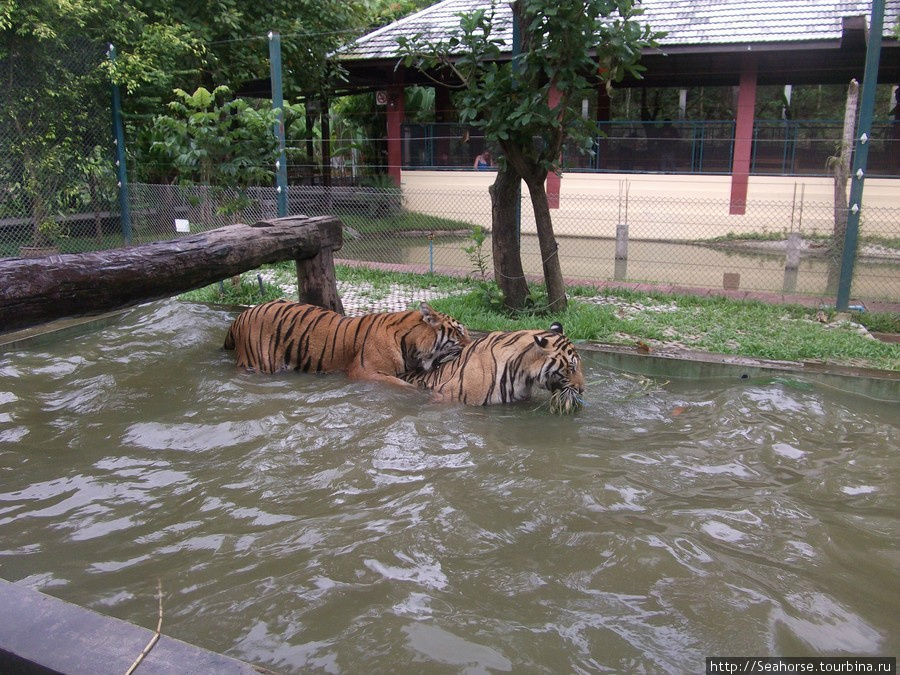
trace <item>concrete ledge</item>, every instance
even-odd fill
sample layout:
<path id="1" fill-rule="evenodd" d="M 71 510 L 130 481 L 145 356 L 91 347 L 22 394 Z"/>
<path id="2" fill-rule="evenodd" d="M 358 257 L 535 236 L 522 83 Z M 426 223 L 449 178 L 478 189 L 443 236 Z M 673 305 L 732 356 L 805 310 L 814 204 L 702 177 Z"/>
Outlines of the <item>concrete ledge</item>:
<path id="1" fill-rule="evenodd" d="M 0 334 L 0 352 L 23 348 L 36 345 L 45 344 L 102 328 L 116 322 L 121 316 L 135 308 L 126 308 L 98 315 L 56 320 L 25 329 Z"/>
<path id="2" fill-rule="evenodd" d="M 610 368 L 649 376 L 682 379 L 703 380 L 753 379 L 778 377 L 798 379 L 840 391 L 888 402 L 900 402 L 900 371 L 895 371 L 835 365 L 821 362 L 806 361 L 802 362 L 770 360 L 744 356 L 719 354 L 671 347 L 654 348 L 649 354 L 633 346 L 585 342 L 579 342 L 578 348 L 594 355 L 599 362 Z"/>
<path id="3" fill-rule="evenodd" d="M 0 603 L 4 617 L 0 624 L 0 673 L 83 673 L 120 675 L 125 673 L 153 636 L 153 631 L 72 604 L 0 579 Z M 163 635 L 135 671 L 140 674 L 153 673 L 167 674 L 206 673 L 245 675 L 271 672 Z"/>

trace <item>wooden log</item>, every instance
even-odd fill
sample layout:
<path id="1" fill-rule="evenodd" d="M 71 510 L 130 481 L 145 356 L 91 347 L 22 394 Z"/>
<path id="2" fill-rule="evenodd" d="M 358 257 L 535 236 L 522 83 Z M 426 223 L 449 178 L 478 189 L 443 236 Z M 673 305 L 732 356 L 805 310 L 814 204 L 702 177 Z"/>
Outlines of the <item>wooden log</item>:
<path id="1" fill-rule="evenodd" d="M 293 259 L 303 260 L 317 256 L 324 245 L 330 250 L 341 248 L 341 222 L 332 216 L 318 217 L 294 216 L 259 222 L 254 225 L 236 224 L 181 238 L 126 248 L 78 254 L 65 254 L 36 259 L 15 258 L 0 260 L 0 332 L 6 332 L 61 318 L 99 313 L 181 293 L 257 267 L 261 264 Z M 320 286 L 332 286 L 337 295 L 332 264 L 330 271 L 319 268 Z"/>
<path id="2" fill-rule="evenodd" d="M 331 246 L 323 246 L 318 254 L 310 258 L 302 259 L 297 257 L 296 262 L 298 285 L 298 297 L 301 302 L 320 306 L 340 314 L 344 313 L 342 302 L 338 294 L 334 274 L 334 260 Z"/>

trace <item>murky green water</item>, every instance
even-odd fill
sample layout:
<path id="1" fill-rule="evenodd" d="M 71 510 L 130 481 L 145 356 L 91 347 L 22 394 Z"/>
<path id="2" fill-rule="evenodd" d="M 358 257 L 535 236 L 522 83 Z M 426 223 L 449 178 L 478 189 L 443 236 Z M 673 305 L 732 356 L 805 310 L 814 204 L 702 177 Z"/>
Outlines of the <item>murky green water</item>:
<path id="1" fill-rule="evenodd" d="M 704 655 L 896 654 L 900 645 L 900 553 L 900 463 L 897 407 L 834 393 L 760 381 L 647 383 L 589 365 L 588 408 L 573 418 L 553 418 L 533 404 L 485 409 L 430 404 L 426 396 L 333 376 L 260 376 L 239 372 L 220 346 L 230 314 L 170 301 L 131 311 L 117 325 L 50 345 L 0 354 L 0 576 L 149 628 L 156 625 L 156 579 L 164 588 L 164 633 L 282 671 L 559 672 L 702 671 Z"/>

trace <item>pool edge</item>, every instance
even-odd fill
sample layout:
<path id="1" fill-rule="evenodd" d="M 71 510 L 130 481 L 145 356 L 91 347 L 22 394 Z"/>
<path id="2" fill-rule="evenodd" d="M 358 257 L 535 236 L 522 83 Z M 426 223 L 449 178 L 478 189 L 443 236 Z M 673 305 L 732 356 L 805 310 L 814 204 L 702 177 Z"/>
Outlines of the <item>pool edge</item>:
<path id="1" fill-rule="evenodd" d="M 896 371 L 839 365 L 813 361 L 784 361 L 698 351 L 675 347 L 663 347 L 647 352 L 633 346 L 590 342 L 580 342 L 578 348 L 591 353 L 606 367 L 656 377 L 696 380 L 745 380 L 782 377 L 796 378 L 840 391 L 886 402 L 900 402 L 900 371 Z"/>
<path id="2" fill-rule="evenodd" d="M 4 672 L 59 672 L 125 673 L 154 636 L 154 631 L 79 606 L 0 578 L 0 603 L 7 615 L 16 620 L 0 622 L 0 669 Z M 199 672 L 245 675 L 273 672 L 269 670 L 163 635 L 140 664 L 136 672 L 178 673 Z"/>

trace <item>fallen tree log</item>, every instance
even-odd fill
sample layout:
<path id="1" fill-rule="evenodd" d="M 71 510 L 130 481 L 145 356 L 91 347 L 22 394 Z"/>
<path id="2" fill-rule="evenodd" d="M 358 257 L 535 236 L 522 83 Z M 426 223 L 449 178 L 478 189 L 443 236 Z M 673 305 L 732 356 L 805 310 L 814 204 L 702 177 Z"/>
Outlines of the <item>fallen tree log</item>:
<path id="1" fill-rule="evenodd" d="M 330 304 L 329 309 L 342 312 L 336 288 L 331 252 L 342 246 L 341 221 L 334 217 L 295 216 L 259 222 L 254 225 L 236 224 L 176 239 L 117 249 L 77 254 L 65 254 L 33 259 L 16 258 L 0 260 L 0 332 L 15 330 L 66 317 L 95 314 L 173 295 L 210 284 L 268 263 L 292 259 L 297 261 L 298 271 L 317 278 L 301 280 L 301 299 L 304 292 Z M 306 264 L 318 257 L 317 264 Z"/>

